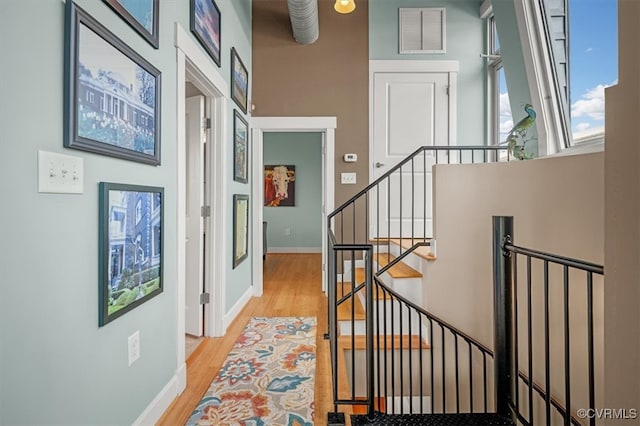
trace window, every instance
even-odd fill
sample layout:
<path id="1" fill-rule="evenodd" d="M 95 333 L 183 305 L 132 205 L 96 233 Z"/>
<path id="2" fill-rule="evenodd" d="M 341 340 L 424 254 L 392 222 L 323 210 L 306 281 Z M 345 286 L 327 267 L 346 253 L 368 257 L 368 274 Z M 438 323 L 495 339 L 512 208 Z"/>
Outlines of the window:
<path id="1" fill-rule="evenodd" d="M 488 48 L 487 61 L 488 66 L 489 108 L 489 145 L 495 145 L 504 144 L 508 133 L 511 129 L 513 125 L 512 116 L 509 101 L 508 91 L 500 48 L 499 40 L 494 17 L 490 16 L 487 20 L 487 34 L 488 38 L 487 43 Z"/>
<path id="2" fill-rule="evenodd" d="M 136 203 L 135 211 L 135 215 L 136 221 L 135 220 L 136 225 L 139 223 L 142 218 L 142 199 L 138 199 L 138 200 Z"/>
<path id="3" fill-rule="evenodd" d="M 570 47 L 569 51 L 570 71 L 570 107 L 571 127 L 574 143 L 580 143 L 602 138 L 604 133 L 604 118 L 605 108 L 604 89 L 617 83 L 618 75 L 618 43 L 617 0 L 567 0 L 569 13 L 569 29 Z"/>

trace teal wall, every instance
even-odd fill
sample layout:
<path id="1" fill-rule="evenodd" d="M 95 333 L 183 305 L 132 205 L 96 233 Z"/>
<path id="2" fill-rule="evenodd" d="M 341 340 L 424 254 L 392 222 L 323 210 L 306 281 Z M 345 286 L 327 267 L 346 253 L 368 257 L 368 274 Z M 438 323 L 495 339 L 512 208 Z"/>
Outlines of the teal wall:
<path id="1" fill-rule="evenodd" d="M 287 133 L 276 132 L 264 134 L 264 140 L 263 144 L 265 165 L 296 165 L 295 194 L 295 207 L 264 207 L 264 220 L 268 222 L 267 230 L 268 244 L 269 249 L 276 247 L 314 247 L 321 248 L 322 240 L 322 134 L 317 132 L 297 133 Z M 291 235 L 285 235 L 285 227 L 291 229 Z"/>
<path id="2" fill-rule="evenodd" d="M 486 76 L 485 61 L 479 55 L 484 52 L 484 22 L 479 16 L 480 1 L 410 0 L 369 0 L 369 54 L 371 60 L 455 60 L 459 62 L 459 68 L 457 94 L 457 145 L 476 145 L 485 143 L 486 127 L 484 110 L 486 110 L 485 99 Z M 398 25 L 398 11 L 399 7 L 446 7 L 446 54 L 399 54 Z"/>
<path id="3" fill-rule="evenodd" d="M 176 53 L 174 45 L 174 21 L 189 32 L 189 2 L 160 1 L 160 50 L 153 49 L 101 0 L 78 0 L 76 3 L 162 71 L 161 140 L 162 165 L 157 167 L 64 148 L 62 139 L 64 3 L 59 0 L 0 0 L 3 12 L 0 16 L 0 147 L 0 192 L 3 207 L 0 217 L 0 381 L 0 424 L 124 425 L 133 423 L 175 374 L 176 367 L 177 311 L 176 166 Z M 98 328 L 98 184 L 101 180 L 165 187 L 164 268 L 164 292 L 103 327 Z M 57 152 L 84 158 L 85 182 L 83 195 L 37 193 L 37 150 Z M 217 0 L 222 16 L 222 76 L 229 81 L 230 47 L 234 45 L 251 71 L 250 0 Z M 238 269 L 231 271 L 231 246 L 229 241 L 227 292 L 227 309 L 251 286 L 250 259 Z M 127 364 L 127 336 L 140 330 L 141 358 L 129 368 Z M 249 186 L 233 183 L 230 171 L 227 192 L 249 192 Z M 229 147 L 233 132 L 227 131 Z M 232 112 L 227 125 L 231 128 Z"/>

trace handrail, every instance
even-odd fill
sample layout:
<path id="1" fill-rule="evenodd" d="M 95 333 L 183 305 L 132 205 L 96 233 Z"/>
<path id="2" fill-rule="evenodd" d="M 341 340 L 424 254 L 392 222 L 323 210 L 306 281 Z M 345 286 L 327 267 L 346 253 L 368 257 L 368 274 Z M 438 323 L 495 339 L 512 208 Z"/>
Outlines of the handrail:
<path id="1" fill-rule="evenodd" d="M 378 178 L 341 205 L 328 215 L 329 220 L 356 200 L 365 194 L 388 177 L 421 153 L 427 151 L 456 151 L 461 153 L 463 151 L 507 151 L 507 155 L 509 156 L 508 148 L 504 146 L 488 146 L 482 145 L 474 146 L 471 145 L 467 146 L 423 146 L 417 149 L 412 153 Z"/>
<path id="2" fill-rule="evenodd" d="M 376 273 L 373 278 L 376 283 L 386 292 L 390 294 L 395 298 L 434 321 L 458 335 L 466 341 L 478 347 L 483 352 L 490 356 L 494 355 L 493 351 L 486 346 L 467 334 L 438 317 L 430 313 L 423 308 L 404 297 L 386 285 Z"/>
<path id="3" fill-rule="evenodd" d="M 571 267 L 593 273 L 603 275 L 604 273 L 604 267 L 601 265 L 573 258 L 556 255 L 522 247 L 516 246 L 507 242 L 508 243 L 503 244 L 503 249 L 516 253 L 521 254 L 542 260 L 548 261 L 562 265 Z"/>

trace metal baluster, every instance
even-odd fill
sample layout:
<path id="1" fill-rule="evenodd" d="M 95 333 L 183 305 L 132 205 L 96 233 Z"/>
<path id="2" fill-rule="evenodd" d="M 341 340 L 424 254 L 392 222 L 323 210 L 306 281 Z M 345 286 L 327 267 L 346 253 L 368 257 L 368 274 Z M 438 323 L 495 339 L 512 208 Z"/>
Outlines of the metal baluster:
<path id="1" fill-rule="evenodd" d="M 396 385 L 395 376 L 395 357 L 394 342 L 393 337 L 395 333 L 392 325 L 391 330 L 391 379 L 392 407 L 391 412 L 395 414 L 395 383 Z M 393 324 L 395 320 L 394 311 L 394 299 L 392 295 L 390 299 L 391 323 Z"/>
<path id="2" fill-rule="evenodd" d="M 551 390 L 550 367 L 550 353 L 549 342 L 550 338 L 549 331 L 549 267 L 548 261 L 544 260 L 544 312 L 545 342 L 545 384 L 546 390 L 545 401 L 546 405 L 545 409 L 546 415 L 546 424 L 551 425 Z"/>
<path id="3" fill-rule="evenodd" d="M 593 410 L 595 407 L 595 382 L 594 351 L 593 306 L 593 273 L 588 271 L 587 278 L 587 291 L 588 335 L 588 365 L 589 387 L 589 409 Z M 595 426 L 595 416 L 591 416 L 589 420 L 590 426 Z"/>
<path id="4" fill-rule="evenodd" d="M 419 384 L 420 388 L 420 413 L 424 414 L 424 407 L 423 401 L 424 397 L 423 380 L 424 375 L 423 368 L 423 339 L 422 326 L 423 328 L 422 317 L 423 315 L 418 311 L 418 323 L 419 331 L 418 329 L 419 337 L 419 353 L 420 373 L 420 377 L 419 375 L 420 380 Z"/>
<path id="5" fill-rule="evenodd" d="M 434 339 L 433 334 L 433 322 L 431 318 L 428 318 L 429 324 L 429 331 L 428 335 L 430 336 L 431 347 L 429 352 L 430 358 L 430 389 L 432 398 L 431 405 L 431 412 L 433 413 L 435 410 L 435 402 L 434 383 L 435 379 L 434 378 L 435 374 L 434 369 L 433 344 Z"/>
<path id="6" fill-rule="evenodd" d="M 512 256 L 513 274 L 513 279 L 514 283 L 513 288 L 513 323 L 514 339 L 513 343 L 514 351 L 514 369 L 515 387 L 514 391 L 515 395 L 515 404 L 516 410 L 518 413 L 520 408 L 519 399 L 519 383 L 520 379 L 519 374 L 519 339 L 518 316 L 518 298 L 517 294 L 518 288 L 518 272 L 517 268 L 518 262 L 518 258 L 515 252 Z"/>
<path id="7" fill-rule="evenodd" d="M 446 379 L 445 360 L 445 331 L 444 326 L 440 325 L 441 329 L 442 359 L 442 385 L 443 407 L 443 415 L 446 411 L 446 382 L 445 377 Z"/>
<path id="8" fill-rule="evenodd" d="M 571 422 L 571 388 L 570 377 L 571 373 L 570 366 L 570 342 L 569 307 L 569 270 L 568 266 L 564 266 L 564 329 L 565 375 L 565 425 L 570 426 Z"/>
<path id="9" fill-rule="evenodd" d="M 484 394 L 483 400 L 484 404 L 484 412 L 487 413 L 488 411 L 488 391 L 487 370 L 487 365 L 486 352 L 482 352 L 483 360 L 483 372 Z"/>
<path id="10" fill-rule="evenodd" d="M 412 193 L 411 204 L 411 246 L 415 245 L 414 244 L 415 209 L 415 175 L 414 164 L 414 160 L 412 157 L 411 164 L 411 189 Z"/>
<path id="11" fill-rule="evenodd" d="M 383 342 L 384 348 L 384 372 L 385 370 L 384 378 L 385 402 L 388 398 L 388 363 L 387 336 L 387 324 L 388 320 L 387 315 L 386 290 L 382 289 L 382 302 L 380 302 L 380 293 L 377 293 L 378 297 L 377 304 L 382 303 L 383 307 L 384 317 L 383 327 L 384 333 L 384 338 Z M 385 404 L 385 413 L 388 413 L 388 404 Z"/>
<path id="12" fill-rule="evenodd" d="M 404 373 L 403 362 L 404 358 L 403 353 L 403 315 L 402 302 L 398 299 L 399 323 L 399 348 L 400 380 L 400 392 L 401 400 L 404 395 Z M 404 414 L 404 404 L 401 403 L 400 406 L 401 414 Z"/>
<path id="13" fill-rule="evenodd" d="M 427 234 L 427 233 L 426 218 L 427 218 L 426 209 L 427 204 L 426 197 L 424 197 L 423 200 L 423 238 L 426 242 Z M 426 158 L 426 153 L 427 152 L 423 151 L 423 183 L 424 187 L 423 188 L 426 194 L 427 181 L 426 176 L 427 175 L 426 170 L 427 165 Z"/>
<path id="14" fill-rule="evenodd" d="M 352 400 L 356 400 L 355 393 L 355 383 L 356 374 L 355 352 L 356 354 L 355 345 L 355 297 L 354 290 L 356 285 L 355 268 L 355 251 L 351 249 L 351 297 L 351 337 L 350 335 L 351 343 L 351 361 L 352 371 L 351 380 Z"/>
<path id="15" fill-rule="evenodd" d="M 411 374 L 413 369 L 412 350 L 412 323 L 411 316 L 412 312 L 410 307 L 407 307 L 408 315 L 408 332 L 409 340 L 408 344 L 409 358 L 409 387 L 410 407 L 409 413 L 412 414 L 413 412 L 413 374 Z M 421 378 L 421 367 L 419 371 Z"/>
<path id="16" fill-rule="evenodd" d="M 528 315 L 528 369 L 529 381 L 528 385 L 529 389 L 528 395 L 529 415 L 529 424 L 533 425 L 534 416 L 533 401 L 533 343 L 532 320 L 532 287 L 531 264 L 531 257 L 527 255 L 527 273 Z"/>
<path id="17" fill-rule="evenodd" d="M 454 350 L 455 367 L 456 399 L 456 413 L 460 414 L 460 407 L 459 402 L 460 398 L 459 393 L 459 370 L 458 339 L 458 335 L 454 333 L 454 346 L 455 352 Z"/>
<path id="18" fill-rule="evenodd" d="M 473 379 L 472 352 L 472 348 L 471 343 L 467 340 L 469 359 L 469 384 L 470 406 L 470 412 L 473 413 L 474 411 L 474 402 L 473 397 L 474 399 L 473 390 L 474 390 L 473 385 Z"/>

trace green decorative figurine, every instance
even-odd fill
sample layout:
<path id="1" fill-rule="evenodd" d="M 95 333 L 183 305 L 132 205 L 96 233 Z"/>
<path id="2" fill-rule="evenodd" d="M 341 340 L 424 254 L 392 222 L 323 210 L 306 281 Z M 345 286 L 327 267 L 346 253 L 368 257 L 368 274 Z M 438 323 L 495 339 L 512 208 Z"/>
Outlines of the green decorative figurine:
<path id="1" fill-rule="evenodd" d="M 524 108 L 525 111 L 528 115 L 518 122 L 510 131 L 506 139 L 509 151 L 514 157 L 521 160 L 534 158 L 532 155 L 525 152 L 525 146 L 528 141 L 524 140 L 527 131 L 534 123 L 536 118 L 536 114 L 531 104 L 526 104 Z M 522 144 L 518 144 L 519 139 L 523 140 Z"/>

